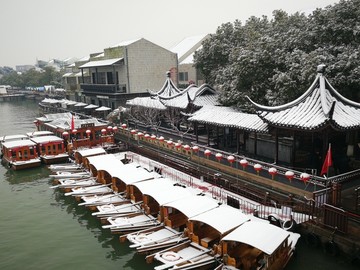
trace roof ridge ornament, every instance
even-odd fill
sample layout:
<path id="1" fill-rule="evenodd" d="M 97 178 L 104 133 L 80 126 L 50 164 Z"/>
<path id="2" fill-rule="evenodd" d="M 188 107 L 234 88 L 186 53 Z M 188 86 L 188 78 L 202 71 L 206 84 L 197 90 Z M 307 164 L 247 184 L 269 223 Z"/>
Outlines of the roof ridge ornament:
<path id="1" fill-rule="evenodd" d="M 321 64 L 317 66 L 317 72 L 323 74 L 324 74 L 326 69 L 327 65 L 323 64 Z"/>

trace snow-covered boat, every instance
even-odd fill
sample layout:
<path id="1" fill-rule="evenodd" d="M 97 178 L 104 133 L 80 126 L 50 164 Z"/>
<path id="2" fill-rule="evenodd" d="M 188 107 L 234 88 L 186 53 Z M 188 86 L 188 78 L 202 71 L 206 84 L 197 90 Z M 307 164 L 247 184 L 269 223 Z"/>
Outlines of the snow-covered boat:
<path id="1" fill-rule="evenodd" d="M 163 264 L 154 267 L 155 270 L 172 269 L 208 269 L 213 268 L 216 264 L 216 259 L 213 255 L 211 250 L 194 243 L 189 240 L 180 244 L 166 249 L 146 257 L 147 262 L 150 262 L 154 259 Z"/>
<path id="2" fill-rule="evenodd" d="M 73 188 L 71 192 L 69 192 L 65 193 L 65 196 L 70 196 L 79 197 L 79 198 L 83 196 L 99 194 L 106 194 L 113 193 L 113 190 L 106 185 L 96 185 L 98 186 L 82 187 Z"/>
<path id="3" fill-rule="evenodd" d="M 285 268 L 285 267 L 292 256 L 297 242 L 300 236 L 299 234 L 290 232 L 268 223 L 248 221 L 243 224 L 227 235 L 221 240 L 221 246 L 218 250 L 218 252 L 222 257 L 224 265 L 222 269 L 262 269 L 266 270 L 281 269 Z"/>
<path id="4" fill-rule="evenodd" d="M 146 215 L 142 213 L 136 213 L 130 215 L 126 217 L 110 217 L 106 220 L 111 224 L 102 226 L 104 229 L 108 228 L 110 229 L 112 233 L 127 233 L 135 231 L 138 231 L 147 228 L 156 226 L 160 224 L 160 222 L 154 217 L 150 215 Z"/>
<path id="5" fill-rule="evenodd" d="M 45 135 L 41 136 L 37 136 L 30 138 L 30 140 L 36 143 L 37 151 L 43 163 L 48 164 L 59 163 L 68 160 L 69 156 L 64 145 L 64 139 L 61 138 L 54 135 L 49 135 L 43 136 Z"/>
<path id="6" fill-rule="evenodd" d="M 8 140 L 4 138 L 1 144 L 1 150 L 2 162 L 10 168 L 14 170 L 18 170 L 35 167 L 39 167 L 41 164 L 41 160 L 36 150 L 36 144 L 28 139 L 13 140 L 11 139 Z"/>
<path id="7" fill-rule="evenodd" d="M 188 240 L 188 237 L 185 236 L 183 232 L 177 231 L 169 227 L 162 225 L 160 225 L 153 228 L 143 230 L 125 235 L 120 237 L 120 241 L 123 241 L 126 237 L 132 244 L 129 246 L 132 248 L 136 248 L 138 253 L 145 253 L 154 252 L 154 251 L 178 244 L 179 243 Z"/>
<path id="8" fill-rule="evenodd" d="M 79 179 L 80 178 L 86 178 L 90 176 L 90 173 L 88 172 L 83 171 L 81 172 L 73 172 L 63 171 L 59 171 L 54 174 L 48 175 L 52 178 L 56 179 L 75 178 Z"/>
<path id="9" fill-rule="evenodd" d="M 65 171 L 70 172 L 79 172 L 84 170 L 84 168 L 80 165 L 73 163 L 65 163 L 61 164 L 52 164 L 47 167 L 51 170 L 51 171 L 56 173 L 57 172 Z"/>
<path id="10" fill-rule="evenodd" d="M 134 213 L 142 213 L 143 211 L 141 208 L 140 203 L 136 203 L 136 204 L 130 202 L 128 199 L 125 203 L 117 205 L 111 204 L 100 205 L 96 207 L 98 211 L 93 213 L 92 214 L 92 215 L 102 219 L 106 219 L 107 221 L 107 218 L 116 216 L 117 217 L 125 216 Z"/>
<path id="11" fill-rule="evenodd" d="M 72 189 L 78 187 L 87 187 L 100 185 L 101 184 L 96 181 L 96 178 L 92 177 L 88 177 L 90 178 L 72 179 L 59 179 L 57 185 L 50 187 L 53 188 L 58 188 L 66 190 L 65 192 L 69 192 Z"/>
<path id="12" fill-rule="evenodd" d="M 109 193 L 111 194 L 96 195 L 98 194 L 92 195 L 81 196 L 81 200 L 84 202 L 79 203 L 79 206 L 85 206 L 89 208 L 90 210 L 95 211 L 97 206 L 106 205 L 114 205 L 123 204 L 129 201 L 123 197 L 122 194 L 116 193 Z"/>

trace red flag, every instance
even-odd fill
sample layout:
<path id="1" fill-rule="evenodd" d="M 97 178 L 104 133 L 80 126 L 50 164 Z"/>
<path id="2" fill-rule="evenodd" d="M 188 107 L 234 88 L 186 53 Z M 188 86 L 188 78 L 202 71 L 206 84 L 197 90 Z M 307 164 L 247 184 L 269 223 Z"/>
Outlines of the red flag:
<path id="1" fill-rule="evenodd" d="M 332 165 L 332 157 L 331 148 L 331 144 L 329 144 L 329 147 L 323 164 L 321 172 L 321 175 L 327 174 L 328 172 L 329 167 L 333 166 Z"/>
<path id="2" fill-rule="evenodd" d="M 75 129 L 74 117 L 72 114 L 71 125 L 71 131 Z"/>

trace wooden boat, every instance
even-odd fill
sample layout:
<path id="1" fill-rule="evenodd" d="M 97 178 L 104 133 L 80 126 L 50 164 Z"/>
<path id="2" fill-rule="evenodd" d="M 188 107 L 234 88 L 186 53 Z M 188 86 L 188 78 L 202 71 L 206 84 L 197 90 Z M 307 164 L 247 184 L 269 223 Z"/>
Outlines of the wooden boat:
<path id="1" fill-rule="evenodd" d="M 31 140 L 36 143 L 37 151 L 43 163 L 48 164 L 60 163 L 65 161 L 69 159 L 69 156 L 64 146 L 64 141 L 62 138 L 52 135 L 44 135 L 40 136 L 32 137 Z"/>
<path id="2" fill-rule="evenodd" d="M 16 140 L 4 141 L 2 144 L 2 162 L 7 166 L 15 170 L 19 170 L 28 168 L 37 167 L 41 165 L 41 160 L 36 150 L 36 144 L 28 139 L 22 139 L 20 140 Z"/>
<path id="3" fill-rule="evenodd" d="M 221 238 L 222 238 L 230 232 L 243 224 L 251 219 L 250 216 L 243 213 L 238 209 L 231 207 L 227 205 L 221 205 L 218 207 L 210 210 L 190 218 L 187 224 L 187 228 L 186 233 L 192 241 L 206 248 L 211 248 L 219 244 Z"/>
<path id="4" fill-rule="evenodd" d="M 217 253 L 222 256 L 224 264 L 223 269 L 244 269 L 248 270 L 253 269 L 276 270 L 285 268 L 285 267 L 292 256 L 297 242 L 300 236 L 299 234 L 293 233 L 268 223 L 248 221 L 243 224 L 227 235 L 221 240 L 221 243 L 217 250 Z"/>

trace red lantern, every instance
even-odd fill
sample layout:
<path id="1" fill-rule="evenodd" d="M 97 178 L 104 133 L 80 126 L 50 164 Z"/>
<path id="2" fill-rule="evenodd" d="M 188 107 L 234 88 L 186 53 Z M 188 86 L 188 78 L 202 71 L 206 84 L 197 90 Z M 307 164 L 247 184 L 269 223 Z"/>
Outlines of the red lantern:
<path id="1" fill-rule="evenodd" d="M 273 180 L 274 178 L 277 173 L 277 169 L 273 167 L 271 167 L 271 169 L 270 167 L 268 171 L 269 173 L 272 177 Z"/>
<path id="2" fill-rule="evenodd" d="M 72 132 L 74 134 L 78 133 L 77 132 L 77 129 L 73 129 Z"/>
<path id="3" fill-rule="evenodd" d="M 178 149 L 181 148 L 181 143 L 175 143 L 175 147 Z"/>
<path id="4" fill-rule="evenodd" d="M 199 147 L 197 146 L 193 146 L 192 149 L 194 152 L 198 152 L 199 151 Z"/>
<path id="5" fill-rule="evenodd" d="M 285 173 L 285 177 L 291 182 L 294 177 L 294 172 L 290 171 L 288 171 Z"/>
<path id="6" fill-rule="evenodd" d="M 127 126 L 126 124 L 122 124 L 121 126 L 124 130 L 125 128 L 126 130 Z"/>
<path id="7" fill-rule="evenodd" d="M 227 157 L 228 162 L 232 165 L 235 160 L 235 157 L 231 155 Z"/>
<path id="8" fill-rule="evenodd" d="M 218 161 L 220 162 L 223 156 L 221 153 L 217 153 L 215 156 Z"/>
<path id="9" fill-rule="evenodd" d="M 184 150 L 189 151 L 190 150 L 190 146 L 189 145 L 185 145 L 183 146 Z"/>
<path id="10" fill-rule="evenodd" d="M 211 151 L 207 149 L 204 151 L 204 154 L 208 159 L 211 154 Z"/>
<path id="11" fill-rule="evenodd" d="M 168 146 L 172 146 L 173 142 L 170 140 L 168 140 L 167 143 Z"/>
<path id="12" fill-rule="evenodd" d="M 254 165 L 254 168 L 257 173 L 258 175 L 259 173 L 262 169 L 262 165 L 257 163 L 257 164 Z"/>
<path id="13" fill-rule="evenodd" d="M 118 129 L 118 127 L 116 126 L 115 127 L 114 125 L 113 130 L 115 133 Z"/>
<path id="14" fill-rule="evenodd" d="M 161 142 L 165 141 L 164 140 L 164 137 L 162 136 L 161 136 L 157 139 Z"/>
<path id="15" fill-rule="evenodd" d="M 240 164 L 243 168 L 245 171 L 246 166 L 247 168 L 248 162 L 246 159 L 242 159 L 241 161 L 240 159 Z"/>
<path id="16" fill-rule="evenodd" d="M 62 136 L 66 138 L 69 134 L 67 131 L 64 131 L 62 134 Z"/>
<path id="17" fill-rule="evenodd" d="M 149 139 L 150 137 L 150 135 L 149 134 L 145 134 L 144 137 L 145 139 Z"/>
<path id="18" fill-rule="evenodd" d="M 307 180 L 308 182 L 310 178 L 310 175 L 307 173 L 302 173 L 300 174 L 300 178 L 306 185 Z"/>
<path id="19" fill-rule="evenodd" d="M 101 129 L 101 133 L 104 134 L 106 133 L 106 129 Z"/>
<path id="20" fill-rule="evenodd" d="M 86 129 L 86 135 L 89 136 L 90 136 L 91 132 L 92 131 L 88 129 L 87 131 Z"/>
<path id="21" fill-rule="evenodd" d="M 145 135 L 141 132 L 138 132 L 137 135 L 139 138 L 143 137 Z"/>
<path id="22" fill-rule="evenodd" d="M 133 130 L 130 131 L 130 133 L 134 135 L 135 133 L 136 135 L 137 131 L 133 129 Z"/>
<path id="23" fill-rule="evenodd" d="M 113 127 L 112 129 L 112 126 L 108 126 L 107 129 L 109 132 L 112 131 Z"/>
<path id="24" fill-rule="evenodd" d="M 156 135 L 151 135 L 151 140 L 156 140 Z"/>

